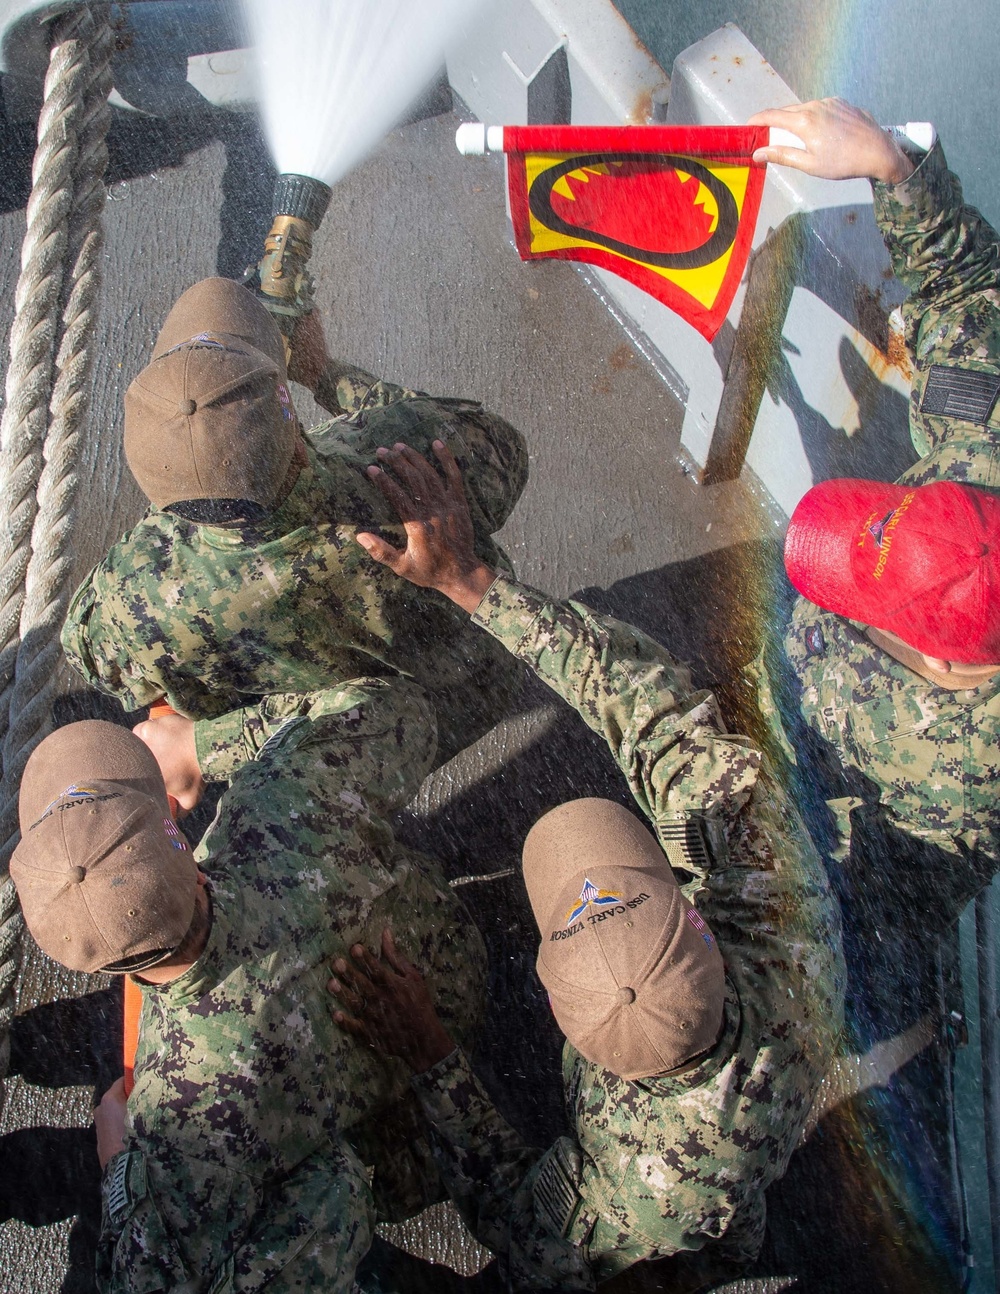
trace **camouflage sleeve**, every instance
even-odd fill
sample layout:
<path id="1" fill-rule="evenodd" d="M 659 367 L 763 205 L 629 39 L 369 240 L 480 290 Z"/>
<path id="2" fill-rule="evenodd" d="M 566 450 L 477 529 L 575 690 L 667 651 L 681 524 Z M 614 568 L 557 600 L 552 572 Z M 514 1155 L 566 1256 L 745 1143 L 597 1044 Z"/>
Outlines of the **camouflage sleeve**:
<path id="1" fill-rule="evenodd" d="M 578 1189 L 582 1159 L 578 1145 L 564 1137 L 542 1156 L 527 1145 L 499 1114 L 459 1048 L 451 1055 L 411 1081 L 433 1130 L 435 1155 L 448 1191 L 476 1238 L 498 1256 L 514 1288 L 589 1291 L 597 1288 L 575 1223 L 581 1211 Z"/>
<path id="2" fill-rule="evenodd" d="M 260 714 L 260 707 L 250 706 L 231 711 L 215 718 L 194 721 L 195 748 L 199 767 L 205 782 L 228 781 L 238 769 L 251 760 L 270 735 Z"/>
<path id="3" fill-rule="evenodd" d="M 896 275 L 912 295 L 903 312 L 908 315 L 932 309 L 939 313 L 958 308 L 981 291 L 997 288 L 998 234 L 977 209 L 964 204 L 960 181 L 948 168 L 942 147 L 937 141 L 909 178 L 896 186 L 873 182 L 875 215 L 888 248 Z"/>
<path id="4" fill-rule="evenodd" d="M 374 1211 L 365 1169 L 343 1141 L 303 1161 L 266 1191 L 250 1187 L 231 1172 L 188 1160 L 175 1163 L 168 1172 L 136 1150 L 124 1151 L 109 1162 L 102 1181 L 102 1229 L 98 1247 L 96 1281 L 99 1294 L 134 1294 L 138 1290 L 185 1290 L 195 1294 L 284 1294 L 310 1289 L 349 1294 L 354 1288 L 354 1272 L 371 1243 Z M 235 1252 L 226 1253 L 226 1244 L 236 1241 Z"/>
<path id="5" fill-rule="evenodd" d="M 430 769 L 436 748 L 436 722 L 433 707 L 423 690 L 413 681 L 401 678 L 362 678 L 308 695 L 286 694 L 266 699 L 255 713 L 239 712 L 232 725 L 242 724 L 239 752 L 224 752 L 223 758 L 234 764 L 239 754 L 246 756 L 242 768 L 252 764 L 257 774 L 237 779 L 227 793 L 227 822 L 232 829 L 244 813 L 256 816 L 261 783 L 279 773 L 297 813 L 301 801 L 311 805 L 309 817 L 322 824 L 325 815 L 366 807 L 381 815 L 396 810 L 413 798 Z M 222 848 L 224 831 L 217 819 L 197 849 L 199 860 Z M 329 804 L 330 785 L 336 785 L 338 803 Z"/>
<path id="6" fill-rule="evenodd" d="M 231 1258 L 231 1284 L 213 1287 L 212 1294 L 256 1294 L 265 1288 L 268 1294 L 288 1294 L 310 1290 L 333 1294 L 350 1294 L 355 1288 L 354 1273 L 370 1247 L 374 1228 L 374 1210 L 366 1170 L 342 1140 L 328 1151 L 311 1156 L 266 1196 L 267 1212 L 259 1219 L 249 1239 Z"/>
<path id="7" fill-rule="evenodd" d="M 123 645 L 106 598 L 102 596 L 100 585 L 102 566 L 97 566 L 86 578 L 73 596 L 61 634 L 63 651 L 72 666 L 91 687 L 117 698 L 126 710 L 137 710 L 149 705 L 164 695 L 163 686 L 140 675 Z"/>
<path id="8" fill-rule="evenodd" d="M 96 1257 L 95 1283 L 98 1294 L 127 1294 L 135 1288 L 160 1289 L 180 1288 L 187 1280 L 188 1272 L 178 1245 L 164 1224 L 148 1186 L 145 1156 L 134 1150 L 125 1150 L 113 1157 L 105 1167 L 101 1185 L 101 1228 Z"/>
<path id="9" fill-rule="evenodd" d="M 316 388 L 314 398 L 319 405 L 334 415 L 351 414 L 388 405 L 402 399 L 417 398 L 421 393 L 383 380 L 359 368 L 330 358 Z"/>
<path id="10" fill-rule="evenodd" d="M 287 720 L 300 716 L 307 716 L 315 706 L 322 706 L 328 698 L 327 692 L 312 694 L 295 693 L 275 694 L 265 697 L 259 704 L 238 708 L 213 718 L 195 721 L 194 730 L 196 753 L 203 778 L 208 782 L 229 780 L 238 769 L 255 758 L 266 743 Z"/>
<path id="11" fill-rule="evenodd" d="M 989 397 L 981 417 L 970 425 L 970 415 L 943 417 L 925 397 L 931 366 L 959 367 L 990 374 L 997 373 L 1000 359 L 1000 240 L 995 230 L 976 209 L 964 204 L 961 183 L 948 169 L 940 142 L 936 142 L 910 177 L 896 187 L 873 182 L 875 213 L 897 277 L 910 293 L 902 307 L 908 352 L 915 368 L 911 398 L 911 433 L 917 453 L 924 458 L 946 438 L 985 434 L 983 425 L 989 421 L 996 437 L 996 419 L 988 415 Z"/>
<path id="12" fill-rule="evenodd" d="M 605 738 L 644 814 L 652 821 L 668 856 L 672 856 L 675 825 L 694 813 L 726 819 L 741 808 L 756 780 L 761 755 L 746 737 L 726 734 L 713 693 L 692 690 L 690 672 L 660 645 L 633 627 L 609 617 L 597 616 L 580 603 L 548 601 L 541 593 L 498 577 L 472 618 L 521 659 Z"/>

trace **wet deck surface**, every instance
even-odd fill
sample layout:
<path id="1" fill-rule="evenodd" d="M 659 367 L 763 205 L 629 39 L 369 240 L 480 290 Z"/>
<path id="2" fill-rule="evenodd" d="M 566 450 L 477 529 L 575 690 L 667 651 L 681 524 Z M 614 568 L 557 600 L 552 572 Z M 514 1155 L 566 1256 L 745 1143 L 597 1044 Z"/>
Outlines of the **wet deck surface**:
<path id="1" fill-rule="evenodd" d="M 759 501 L 738 481 L 701 490 L 678 461 L 680 407 L 580 273 L 562 264 L 521 265 L 510 242 L 497 159 L 460 159 L 451 143 L 457 118 L 447 114 L 403 128 L 337 190 L 316 242 L 313 266 L 331 354 L 436 394 L 475 396 L 525 431 L 531 455 L 531 480 L 502 538 L 522 578 L 558 596 L 579 592 L 590 604 L 639 623 L 692 663 L 698 678 L 735 702 L 739 669 L 755 655 L 759 633 L 774 604 L 769 575 L 777 555 L 777 533 Z M 143 509 L 120 453 L 122 391 L 145 361 L 162 318 L 180 291 L 208 273 L 237 274 L 258 252 L 267 225 L 272 177 L 262 146 L 249 120 L 221 117 L 166 124 L 119 118 L 115 129 L 95 395 L 78 532 L 79 578 Z M 460 889 L 483 929 L 492 959 L 491 1005 L 480 1064 L 503 1110 L 527 1134 L 544 1145 L 561 1129 L 557 1036 L 532 971 L 536 937 L 517 870 L 521 841 L 538 814 L 564 799 L 589 793 L 628 798 L 603 745 L 536 683 L 527 683 L 517 715 L 435 775 L 399 824 L 399 835 L 442 857 Z M 89 1115 L 91 1104 L 118 1073 L 120 1009 L 117 986 L 59 971 L 35 953 L 25 960 L 6 1105 L 0 1125 L 0 1265 L 7 1288 L 27 1294 L 90 1290 L 97 1173 Z M 828 1117 L 769 1199 L 773 1226 L 753 1279 L 716 1278 L 710 1288 L 742 1291 L 946 1290 L 952 1277 L 935 1271 L 936 1234 L 895 1199 L 893 1182 L 865 1207 L 843 1205 L 870 1191 L 886 1130 L 869 1098 L 861 1098 Z M 1 163 L 0 329 L 7 345 L 31 144 L 13 137 Z M 415 1248 L 472 1272 L 478 1256 L 453 1222 L 427 1222 Z M 401 1290 L 464 1288 L 444 1273 L 399 1257 Z M 115 714 L 67 676 L 59 719 Z M 615 1289 L 689 1289 L 684 1272 L 648 1269 Z M 306 426 L 320 416 L 299 390 L 295 398 Z"/>

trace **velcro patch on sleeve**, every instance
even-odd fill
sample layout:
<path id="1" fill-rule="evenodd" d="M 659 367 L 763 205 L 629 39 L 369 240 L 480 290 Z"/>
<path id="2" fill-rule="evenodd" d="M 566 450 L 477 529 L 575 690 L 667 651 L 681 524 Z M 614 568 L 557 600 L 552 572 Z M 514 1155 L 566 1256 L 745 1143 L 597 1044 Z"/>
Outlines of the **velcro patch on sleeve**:
<path id="1" fill-rule="evenodd" d="M 130 1151 L 119 1156 L 107 1185 L 107 1203 L 109 1218 L 114 1226 L 120 1227 L 134 1210 L 139 1201 L 145 1197 L 147 1191 L 144 1158 L 140 1152 Z"/>
<path id="2" fill-rule="evenodd" d="M 969 421 L 978 424 L 985 424 L 991 416 L 1000 391 L 1000 375 L 956 366 L 934 365 L 930 368 L 919 410 L 924 413 Z"/>
<path id="3" fill-rule="evenodd" d="M 672 819 L 661 820 L 657 825 L 661 844 L 674 871 L 682 871 L 697 875 L 706 873 L 712 866 L 712 859 L 707 843 L 700 814 Z"/>
<path id="4" fill-rule="evenodd" d="M 556 1236 L 565 1237 L 568 1233 L 580 1204 L 578 1186 L 582 1173 L 582 1158 L 578 1150 L 569 1148 L 570 1144 L 566 1138 L 560 1138 L 551 1149 L 536 1179 L 533 1192 L 536 1216 L 541 1213 Z"/>
<path id="5" fill-rule="evenodd" d="M 298 730 L 304 729 L 309 722 L 305 716 L 293 715 L 284 721 L 268 738 L 257 752 L 254 758 L 259 761 L 265 758 L 274 752 L 289 744 L 293 737 L 297 740 L 304 734 Z"/>
<path id="6" fill-rule="evenodd" d="M 232 1294 L 234 1286 L 234 1260 L 231 1254 L 214 1275 L 213 1282 L 208 1290 L 208 1294 Z"/>

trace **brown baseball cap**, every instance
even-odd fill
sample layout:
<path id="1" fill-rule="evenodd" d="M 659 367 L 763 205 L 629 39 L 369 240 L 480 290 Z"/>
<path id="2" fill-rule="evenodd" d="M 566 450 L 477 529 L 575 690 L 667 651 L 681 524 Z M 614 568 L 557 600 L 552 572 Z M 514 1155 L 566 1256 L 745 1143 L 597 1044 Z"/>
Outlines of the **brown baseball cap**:
<path id="1" fill-rule="evenodd" d="M 150 501 L 159 508 L 187 500 L 246 500 L 266 510 L 274 505 L 288 475 L 299 436 L 288 387 L 281 336 L 268 312 L 250 292 L 230 280 L 217 278 L 203 281 L 184 293 L 170 312 L 154 348 L 154 358 L 129 386 L 125 396 L 124 449 L 132 473 Z"/>
<path id="2" fill-rule="evenodd" d="M 185 839 L 171 818 L 161 773 L 150 750 L 130 732 L 112 723 L 94 720 L 70 724 L 47 737 L 29 757 L 18 798 L 21 838 L 9 864 L 28 929 L 44 952 L 73 971 L 138 971 L 159 961 L 178 948 L 190 926 L 196 903 L 197 865 Z"/>
<path id="3" fill-rule="evenodd" d="M 204 331 L 221 334 L 232 342 L 242 342 L 267 355 L 277 367 L 284 381 L 287 376 L 284 343 L 272 315 L 253 293 L 230 278 L 212 277 L 199 281 L 180 296 L 166 317 L 154 346 L 153 359 L 158 358 L 195 335 Z"/>
<path id="4" fill-rule="evenodd" d="M 677 1070 L 714 1045 L 722 1028 L 725 981 L 723 962 L 715 938 L 698 912 L 681 894 L 666 857 L 652 834 L 623 806 L 602 799 L 582 799 L 559 806 L 537 822 L 526 839 L 523 852 L 524 878 L 542 939 L 536 966 L 561 1030 L 584 1057 L 628 1081 Z"/>

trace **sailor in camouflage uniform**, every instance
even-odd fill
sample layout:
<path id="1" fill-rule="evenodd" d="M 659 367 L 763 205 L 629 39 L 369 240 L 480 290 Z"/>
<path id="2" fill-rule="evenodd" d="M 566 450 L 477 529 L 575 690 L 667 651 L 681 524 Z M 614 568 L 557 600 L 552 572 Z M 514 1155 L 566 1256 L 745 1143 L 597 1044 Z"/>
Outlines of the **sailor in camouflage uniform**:
<path id="1" fill-rule="evenodd" d="M 336 417 L 302 436 L 288 395 L 283 342 L 267 310 L 245 289 L 227 279 L 207 279 L 187 291 L 174 305 L 156 341 L 153 360 L 126 392 L 124 445 L 129 466 L 153 506 L 85 580 L 72 601 L 63 635 L 65 653 L 87 682 L 135 710 L 163 698 L 177 711 L 195 720 L 214 718 L 272 693 L 311 692 L 348 678 L 404 672 L 431 693 L 439 716 L 439 759 L 443 761 L 491 726 L 507 707 L 521 675 L 495 644 L 480 639 L 436 593 L 419 594 L 383 568 L 372 569 L 352 539 L 358 530 L 395 522 L 382 497 L 363 473 L 379 447 L 402 441 L 425 451 L 436 436 L 447 440 L 469 474 L 479 553 L 508 572 L 509 562 L 492 538 L 509 515 L 527 479 L 527 455 L 521 433 L 471 400 L 433 398 L 380 380 L 358 369 L 328 359 L 317 318 L 307 317 L 296 334 L 292 371 Z M 205 777 L 222 781 L 228 773 L 225 741 L 214 746 L 198 727 L 195 735 Z"/>
<path id="2" fill-rule="evenodd" d="M 481 1016 L 486 955 L 478 933 L 432 861 L 396 844 L 385 817 L 412 797 L 433 760 L 434 718 L 424 694 L 409 680 L 360 679 L 309 697 L 272 698 L 267 716 L 250 729 L 260 744 L 255 757 L 236 771 L 202 844 L 193 852 L 170 817 L 162 778 L 146 746 L 119 726 L 93 720 L 60 729 L 38 746 L 27 766 L 20 794 L 21 840 L 10 865 L 29 930 L 46 953 L 74 970 L 134 973 L 144 994 L 134 1087 L 126 1106 L 120 1082 L 104 1099 L 98 1117 L 104 1213 L 97 1285 L 102 1294 L 223 1294 L 320 1290 L 348 1294 L 378 1215 L 398 1220 L 444 1195 L 429 1149 L 415 1132 L 420 1126 L 405 1067 L 358 1044 L 333 1025 L 326 990 L 330 959 L 355 939 L 376 946 L 386 924 L 429 978 L 448 1024 L 467 1040 Z"/>
<path id="3" fill-rule="evenodd" d="M 358 540 L 406 579 L 439 589 L 472 614 L 473 623 L 525 663 L 605 737 L 655 838 L 635 815 L 607 801 L 574 801 L 541 818 L 525 844 L 525 881 L 543 937 L 537 968 L 564 1034 L 563 1081 L 575 1131 L 542 1154 L 526 1146 L 500 1116 L 434 1011 L 418 975 L 386 935 L 381 963 L 359 946 L 335 963 L 331 988 L 343 1005 L 334 1015 L 345 1028 L 409 1062 L 446 1183 L 477 1237 L 499 1255 L 512 1289 L 588 1290 L 640 1260 L 704 1248 L 739 1262 L 757 1254 L 764 1229 L 764 1190 L 784 1172 L 835 1048 L 842 1017 L 843 970 L 838 911 L 818 856 L 793 807 L 746 738 L 726 733 L 711 693 L 692 691 L 689 672 L 642 632 L 572 602 L 558 603 L 497 573 L 476 559 L 458 469 L 443 444 L 434 446 L 448 483 L 410 450 L 395 451 L 386 461 L 402 485 L 384 472 L 372 471 L 405 523 L 405 552 L 367 533 Z"/>
<path id="4" fill-rule="evenodd" d="M 757 114 L 750 123 L 783 127 L 802 138 L 806 149 L 768 147 L 756 157 L 828 178 L 871 177 L 876 215 L 898 279 L 910 290 L 902 310 L 913 373 L 909 433 L 920 460 L 900 477 L 899 499 L 883 499 L 875 482 L 867 499 L 856 493 L 851 542 L 827 542 L 838 526 L 834 514 L 851 482 L 826 482 L 807 494 L 790 528 L 785 562 L 799 591 L 782 653 L 773 653 L 765 677 L 764 702 L 788 752 L 800 762 L 818 738 L 818 762 L 803 776 L 806 784 L 825 763 L 831 804 L 831 853 L 846 852 L 853 832 L 869 868 L 880 866 L 879 856 L 909 854 L 915 867 L 933 874 L 934 926 L 946 926 L 1000 866 L 1000 803 L 995 790 L 1000 754 L 1000 607 L 991 551 L 982 553 L 984 571 L 954 570 L 954 543 L 974 537 L 984 549 L 992 542 L 979 521 L 998 504 L 991 492 L 1000 489 L 1000 238 L 977 211 L 963 204 L 961 187 L 932 134 L 918 142 L 880 128 L 867 113 L 835 99 Z M 937 525 L 937 554 L 929 537 L 927 561 L 942 574 L 937 586 L 904 546 L 899 504 L 914 491 Z M 894 605 L 863 590 L 868 576 L 882 587 L 893 564 L 900 581 L 908 562 L 913 605 L 906 609 L 905 588 Z M 941 483 L 954 483 L 965 496 L 967 515 L 942 505 Z M 851 595 L 841 587 L 843 573 L 865 549 L 869 574 L 857 573 Z M 962 610 L 962 601 L 980 607 L 972 624 Z M 972 593 L 968 577 L 984 581 Z M 797 729 L 800 714 L 811 732 Z"/>

